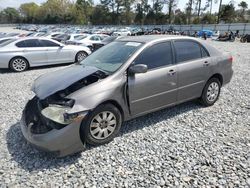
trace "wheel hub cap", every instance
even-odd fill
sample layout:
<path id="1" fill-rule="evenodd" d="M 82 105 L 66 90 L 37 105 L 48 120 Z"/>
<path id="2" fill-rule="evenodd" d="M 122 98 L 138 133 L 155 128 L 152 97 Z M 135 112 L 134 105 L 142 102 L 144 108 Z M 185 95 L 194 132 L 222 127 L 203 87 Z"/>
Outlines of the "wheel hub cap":
<path id="1" fill-rule="evenodd" d="M 114 132 L 117 125 L 117 121 L 115 116 L 112 112 L 108 111 L 105 111 L 98 114 L 92 119 L 90 127 L 90 132 L 91 136 L 95 138 L 96 139 L 100 140 L 105 139 L 108 137 Z"/>
<path id="2" fill-rule="evenodd" d="M 207 95 L 207 100 L 211 102 L 215 101 L 217 99 L 219 92 L 219 87 L 218 83 L 214 82 L 213 82 L 208 86 Z"/>

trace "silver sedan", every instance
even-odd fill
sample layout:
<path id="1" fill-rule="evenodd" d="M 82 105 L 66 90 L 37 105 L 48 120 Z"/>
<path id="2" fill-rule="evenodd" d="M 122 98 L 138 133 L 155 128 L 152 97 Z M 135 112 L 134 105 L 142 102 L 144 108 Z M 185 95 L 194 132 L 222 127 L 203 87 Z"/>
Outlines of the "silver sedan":
<path id="1" fill-rule="evenodd" d="M 108 143 L 118 134 L 123 122 L 161 109 L 195 99 L 199 99 L 205 106 L 212 106 L 219 98 L 221 87 L 230 82 L 233 74 L 232 65 L 233 58 L 230 54 L 221 52 L 205 42 L 194 38 L 174 36 L 151 36 L 123 37 L 99 49 L 85 59 L 79 64 L 52 73 L 48 73 L 36 79 L 32 89 L 36 96 L 28 102 L 23 112 L 21 127 L 24 137 L 31 143 L 39 148 L 56 153 L 62 156 L 82 150 L 85 144 L 96 145 Z"/>
<path id="2" fill-rule="evenodd" d="M 0 44 L 0 68 L 9 68 L 16 72 L 20 72 L 32 67 L 47 65 L 69 63 L 78 62 L 83 60 L 86 57 L 91 54 L 91 50 L 89 48 L 82 46 L 65 45 L 56 41 L 51 39 L 41 38 L 23 38 L 21 39 L 12 39 Z"/>

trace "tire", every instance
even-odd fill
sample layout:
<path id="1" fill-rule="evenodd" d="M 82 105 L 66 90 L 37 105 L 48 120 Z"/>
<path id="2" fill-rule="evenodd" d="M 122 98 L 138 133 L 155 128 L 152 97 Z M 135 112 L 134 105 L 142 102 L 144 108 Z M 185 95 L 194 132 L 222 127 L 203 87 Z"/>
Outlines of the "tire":
<path id="1" fill-rule="evenodd" d="M 76 62 L 80 62 L 88 56 L 88 54 L 86 52 L 82 51 L 81 51 L 77 53 L 75 59 Z"/>
<path id="2" fill-rule="evenodd" d="M 28 61 L 24 58 L 22 57 L 16 57 L 11 60 L 9 65 L 10 69 L 16 72 L 20 72 L 24 71 L 28 69 L 29 65 Z"/>
<path id="3" fill-rule="evenodd" d="M 211 106 L 218 100 L 220 93 L 221 87 L 221 83 L 218 78 L 211 78 L 206 84 L 203 90 L 202 95 L 200 99 L 201 103 L 206 107 Z"/>
<path id="4" fill-rule="evenodd" d="M 122 118 L 121 113 L 114 105 L 110 104 L 99 105 L 92 113 L 88 115 L 87 119 L 82 122 L 80 133 L 81 137 L 82 140 L 91 145 L 95 146 L 105 144 L 111 141 L 115 137 L 116 137 L 120 130 L 122 122 Z M 110 125 L 107 125 L 109 121 Z"/>

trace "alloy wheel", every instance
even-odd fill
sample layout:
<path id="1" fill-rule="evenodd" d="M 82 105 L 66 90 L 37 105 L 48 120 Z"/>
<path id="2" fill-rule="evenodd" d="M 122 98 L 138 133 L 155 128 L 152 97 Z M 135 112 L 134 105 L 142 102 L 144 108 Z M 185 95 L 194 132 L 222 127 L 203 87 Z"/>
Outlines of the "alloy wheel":
<path id="1" fill-rule="evenodd" d="M 87 54 L 84 52 L 79 52 L 77 56 L 77 61 L 80 62 L 87 57 Z"/>
<path id="2" fill-rule="evenodd" d="M 12 66 L 14 70 L 19 72 L 23 71 L 27 68 L 27 64 L 25 60 L 21 58 L 16 58 L 14 61 L 13 59 Z"/>

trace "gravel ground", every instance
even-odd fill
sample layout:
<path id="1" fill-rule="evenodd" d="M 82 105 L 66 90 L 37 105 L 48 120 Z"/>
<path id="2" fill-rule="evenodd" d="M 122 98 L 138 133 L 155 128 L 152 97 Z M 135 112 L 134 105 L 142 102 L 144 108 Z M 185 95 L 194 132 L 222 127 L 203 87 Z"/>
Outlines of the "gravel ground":
<path id="1" fill-rule="evenodd" d="M 90 148 L 82 153 L 60 159 L 57 159 L 50 155 L 36 150 L 25 141 L 21 133 L 19 122 L 22 110 L 27 100 L 33 96 L 30 87 L 35 78 L 44 73 L 53 71 L 63 67 L 49 67 L 41 69 L 35 69 L 22 73 L 13 73 L 1 70 L 0 75 L 0 163 L 0 187 L 48 187 L 67 186 L 76 187 L 80 186 L 91 187 L 173 187 L 250 187 L 250 84 L 250 44 L 210 42 L 220 49 L 232 52 L 235 60 L 233 66 L 235 72 L 231 83 L 223 88 L 218 102 L 212 107 L 204 108 L 195 102 L 190 102 L 135 119 L 124 124 L 120 135 L 110 143 L 102 146 Z"/>

